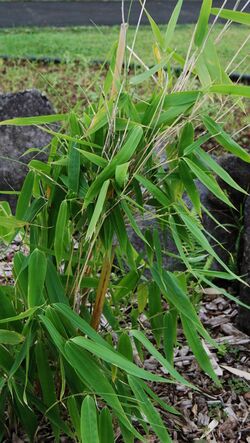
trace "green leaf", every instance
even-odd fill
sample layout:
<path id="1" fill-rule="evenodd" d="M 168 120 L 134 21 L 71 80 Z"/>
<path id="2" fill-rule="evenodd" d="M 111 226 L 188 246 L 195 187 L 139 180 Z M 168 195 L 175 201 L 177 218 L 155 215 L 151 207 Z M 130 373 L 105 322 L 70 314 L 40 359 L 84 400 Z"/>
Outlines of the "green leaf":
<path id="1" fill-rule="evenodd" d="M 234 181 L 232 177 L 206 152 L 199 148 L 197 148 L 196 153 L 196 154 L 200 159 L 203 162 L 215 173 L 225 182 L 230 186 L 237 190 L 238 191 L 248 195 L 247 191 L 246 191 Z"/>
<path id="2" fill-rule="evenodd" d="M 97 421 L 97 416 L 95 403 L 93 399 L 90 395 L 87 395 L 82 403 L 81 410 L 81 443 L 99 443 L 99 439 Z"/>
<path id="3" fill-rule="evenodd" d="M 118 367 L 128 373 L 137 377 L 142 378 L 146 380 L 162 382 L 168 382 L 168 380 L 160 376 L 153 374 L 150 372 L 138 367 L 133 363 L 128 360 L 117 352 L 116 352 L 90 340 L 82 337 L 76 337 L 70 340 L 70 341 L 85 349 L 94 354 L 108 363 Z"/>
<path id="4" fill-rule="evenodd" d="M 27 318 L 31 318 L 34 314 L 37 311 L 38 307 L 32 307 L 34 308 L 29 308 L 29 309 L 15 316 L 0 319 L 0 324 L 12 322 L 14 322 Z"/>
<path id="5" fill-rule="evenodd" d="M 101 335 L 96 332 L 87 322 L 73 311 L 70 307 L 65 305 L 66 304 L 58 303 L 52 305 L 52 308 L 56 310 L 55 311 L 63 316 L 68 320 L 69 320 L 72 326 L 88 336 L 89 337 L 94 341 L 104 346 L 109 347 L 110 347 L 107 341 L 103 339 Z"/>
<path id="6" fill-rule="evenodd" d="M 128 334 L 129 333 L 124 332 L 120 335 L 119 339 L 117 349 L 119 353 L 125 357 L 130 361 L 133 362 L 133 350 L 130 338 Z"/>
<path id="7" fill-rule="evenodd" d="M 87 230 L 86 235 L 86 240 L 90 240 L 92 237 L 96 230 L 96 226 L 100 218 L 103 209 L 107 194 L 110 182 L 110 180 L 106 180 L 102 185 L 95 207 L 94 211 Z"/>
<path id="8" fill-rule="evenodd" d="M 59 408 L 57 402 L 56 392 L 55 388 L 55 384 L 49 362 L 46 347 L 41 341 L 36 344 L 35 351 L 37 367 L 40 384 L 43 396 L 43 400 L 46 406 L 50 409 L 50 413 L 60 422 Z M 58 440 L 60 435 L 60 427 L 59 429 L 51 423 L 54 435 L 56 440 Z"/>
<path id="9" fill-rule="evenodd" d="M 114 435 L 112 423 L 112 417 L 108 408 L 106 407 L 101 410 L 99 418 L 99 433 L 100 443 L 114 443 Z"/>
<path id="10" fill-rule="evenodd" d="M 131 78 L 130 83 L 132 85 L 136 85 L 146 81 L 147 80 L 152 76 L 163 68 L 166 64 L 166 60 L 165 57 L 162 61 L 151 68 L 142 73 L 135 76 Z"/>
<path id="11" fill-rule="evenodd" d="M 250 98 L 250 87 L 248 86 L 229 84 L 215 84 L 210 87 L 208 91 L 209 92 L 225 95 L 230 95 L 243 97 L 248 98 Z"/>
<path id="12" fill-rule="evenodd" d="M 118 283 L 115 288 L 114 294 L 114 298 L 117 303 L 121 300 L 125 298 L 130 292 L 134 291 L 135 288 L 139 279 L 139 275 L 136 271 L 132 270 L 121 279 Z"/>
<path id="13" fill-rule="evenodd" d="M 108 165 L 108 161 L 102 157 L 99 156 L 93 153 L 79 149 L 78 150 L 82 156 L 83 156 L 92 163 L 96 165 L 101 167 L 102 168 L 106 167 Z"/>
<path id="14" fill-rule="evenodd" d="M 169 312 L 166 313 L 164 317 L 163 330 L 164 332 L 163 337 L 164 351 L 166 358 L 169 363 L 173 365 L 174 352 L 174 348 L 176 344 L 177 332 L 177 320 L 178 314 L 176 309 L 174 308 L 170 308 Z"/>
<path id="15" fill-rule="evenodd" d="M 138 225 L 127 203 L 123 200 L 122 202 L 121 200 L 121 206 L 127 216 L 131 226 L 137 235 L 144 243 L 148 244 L 148 243 L 145 237 L 142 233 L 141 230 Z"/>
<path id="16" fill-rule="evenodd" d="M 138 402 L 138 408 L 146 418 L 151 427 L 160 440 L 161 443 L 171 443 L 171 439 L 163 422 L 159 414 L 150 401 L 148 396 L 145 392 L 141 383 L 141 381 L 134 377 L 128 375 L 129 384 Z"/>
<path id="17" fill-rule="evenodd" d="M 136 126 L 130 133 L 125 143 L 121 149 L 113 159 L 107 166 L 95 179 L 89 188 L 86 194 L 84 202 L 84 208 L 86 208 L 93 200 L 96 196 L 100 190 L 103 182 L 111 178 L 115 173 L 116 167 L 121 164 L 127 163 L 130 159 L 136 150 L 141 139 L 143 134 L 143 130 L 140 126 Z"/>
<path id="18" fill-rule="evenodd" d="M 75 193 L 78 193 L 79 184 L 80 168 L 80 153 L 77 148 L 77 144 L 75 142 L 71 147 L 70 152 L 69 150 L 68 169 L 68 185 L 70 190 Z"/>
<path id="19" fill-rule="evenodd" d="M 146 14 L 148 19 L 149 20 L 152 31 L 155 38 L 155 40 L 161 49 L 165 48 L 164 47 L 164 39 L 160 30 L 156 23 L 150 15 L 145 9 Z"/>
<path id="20" fill-rule="evenodd" d="M 128 174 L 128 169 L 130 162 L 127 162 L 123 164 L 117 166 L 115 172 L 115 178 L 116 182 L 120 188 L 123 188 L 127 180 Z"/>
<path id="21" fill-rule="evenodd" d="M 168 198 L 165 193 L 150 181 L 146 178 L 142 176 L 138 175 L 135 176 L 135 177 L 155 198 L 162 206 L 167 208 L 170 204 L 170 202 Z"/>
<path id="22" fill-rule="evenodd" d="M 178 151 L 180 158 L 183 154 L 185 149 L 194 143 L 194 128 L 192 123 L 191 122 L 187 122 L 184 127 L 181 133 L 180 140 L 178 146 Z"/>
<path id="23" fill-rule="evenodd" d="M 163 295 L 166 299 L 171 305 L 176 307 L 177 311 L 188 317 L 190 321 L 194 324 L 196 328 L 205 339 L 211 343 L 216 346 L 216 341 L 212 340 L 202 324 L 190 299 L 184 291 L 180 285 L 179 281 L 173 273 L 165 271 L 165 270 L 160 274 L 158 269 L 154 266 L 151 270 L 153 278 L 160 288 Z"/>
<path id="24" fill-rule="evenodd" d="M 243 284 L 245 284 L 243 280 L 238 276 L 231 271 L 228 267 L 221 259 L 211 246 L 194 218 L 190 216 L 188 212 L 184 211 L 182 207 L 175 205 L 175 208 L 178 213 L 182 219 L 188 230 L 196 240 L 211 256 L 215 258 L 228 273 Z"/>
<path id="25" fill-rule="evenodd" d="M 165 48 L 168 48 L 173 38 L 174 33 L 179 16 L 182 6 L 183 0 L 178 0 L 178 1 L 170 18 L 168 24 L 167 29 L 165 34 L 164 45 Z"/>
<path id="26" fill-rule="evenodd" d="M 159 288 L 153 281 L 149 286 L 148 291 L 148 318 L 150 322 L 152 332 L 154 337 L 156 341 L 157 346 L 160 347 L 162 335 L 163 335 L 163 311 L 161 294 Z"/>
<path id="27" fill-rule="evenodd" d="M 68 205 L 66 200 L 63 200 L 61 203 L 58 214 L 56 224 L 55 232 L 54 247 L 57 264 L 59 267 L 59 265 L 61 261 L 64 257 L 64 242 L 66 229 L 68 221 Z"/>
<path id="28" fill-rule="evenodd" d="M 247 152 L 227 134 L 220 125 L 219 125 L 213 120 L 209 117 L 207 116 L 203 118 L 203 120 L 204 124 L 209 132 L 221 146 L 222 146 L 227 150 L 236 156 L 249 163 L 250 163 L 250 154 Z"/>
<path id="29" fill-rule="evenodd" d="M 144 283 L 140 283 L 142 284 L 138 285 L 137 292 L 138 309 L 139 313 L 145 312 L 144 311 L 148 301 L 148 285 Z"/>
<path id="30" fill-rule="evenodd" d="M 222 190 L 215 179 L 207 173 L 205 172 L 191 160 L 189 158 L 185 157 L 184 159 L 186 163 L 194 174 L 216 197 L 231 207 L 234 208 L 234 206 L 230 201 L 227 196 Z"/>
<path id="31" fill-rule="evenodd" d="M 34 172 L 30 171 L 27 175 L 24 181 L 21 192 L 18 198 L 16 210 L 16 218 L 22 220 L 26 212 L 30 202 L 30 200 L 32 196 L 34 180 Z"/>
<path id="32" fill-rule="evenodd" d="M 114 412 L 127 429 L 129 429 L 140 441 L 141 435 L 135 430 L 126 416 L 118 397 L 115 391 L 109 382 L 107 378 L 96 362 L 90 354 L 71 341 L 68 341 L 65 346 L 65 352 L 67 360 L 80 376 L 83 381 L 97 394 L 112 408 Z M 106 349 L 102 347 L 102 356 L 106 354 Z"/>
<path id="33" fill-rule="evenodd" d="M 179 168 L 180 177 L 185 187 L 185 189 L 198 215 L 201 215 L 201 205 L 199 193 L 197 189 L 193 179 L 190 173 L 190 171 L 183 161 L 180 161 L 179 163 L 178 170 Z"/>
<path id="34" fill-rule="evenodd" d="M 49 302 L 52 303 L 57 303 L 55 302 L 69 304 L 68 298 L 66 297 L 65 293 L 59 274 L 58 274 L 55 266 L 50 258 L 48 258 L 47 261 L 47 270 L 45 284 L 48 296 Z"/>
<path id="35" fill-rule="evenodd" d="M 228 20 L 246 25 L 250 25 L 250 14 L 246 12 L 236 11 L 223 8 L 223 9 L 216 8 L 212 8 L 211 11 L 212 14 Z"/>
<path id="36" fill-rule="evenodd" d="M 192 143 L 184 149 L 183 155 L 186 156 L 187 156 L 194 152 L 199 147 L 204 143 L 208 141 L 210 137 L 209 135 L 204 135 L 206 136 L 199 137 L 196 141 Z"/>
<path id="37" fill-rule="evenodd" d="M 8 120 L 2 121 L 1 120 L 0 125 L 6 125 L 23 126 L 47 124 L 67 120 L 68 116 L 68 114 L 55 114 L 53 115 L 46 115 L 42 116 L 26 117 L 16 118 Z"/>
<path id="38" fill-rule="evenodd" d="M 202 345 L 201 341 L 197 333 L 195 328 L 192 323 L 185 315 L 181 314 L 181 319 L 184 333 L 187 339 L 188 343 L 198 362 L 201 367 L 210 377 L 216 384 L 220 386 L 220 382 L 217 376 L 214 371 L 209 358 L 205 350 Z"/>
<path id="39" fill-rule="evenodd" d="M 80 420 L 80 416 L 76 398 L 73 396 L 72 396 L 68 398 L 67 403 L 67 409 L 74 428 L 79 441 L 81 440 L 81 436 L 80 425 L 81 425 Z"/>
<path id="40" fill-rule="evenodd" d="M 28 307 L 31 308 L 38 306 L 41 306 L 44 302 L 44 294 L 43 296 L 45 280 L 47 268 L 47 262 L 45 254 L 36 248 L 32 253 L 29 258 L 28 273 Z"/>
<path id="41" fill-rule="evenodd" d="M 156 360 L 163 366 L 172 377 L 174 379 L 178 382 L 187 386 L 192 386 L 190 383 L 185 380 L 185 378 L 180 375 L 168 361 L 164 358 L 160 352 L 156 350 L 155 346 L 149 341 L 141 331 L 135 330 L 131 330 L 131 335 L 139 341 Z M 134 375 L 136 374 L 131 374 Z"/>
<path id="42" fill-rule="evenodd" d="M 18 344 L 23 342 L 25 338 L 24 336 L 14 331 L 4 330 L 6 329 L 0 329 L 0 344 L 9 345 L 18 345 Z"/>
<path id="43" fill-rule="evenodd" d="M 0 216 L 0 226 L 6 228 L 12 229 L 16 228 L 17 229 L 22 227 L 26 225 L 26 222 L 19 220 L 18 220 L 13 216 Z"/>
<path id="44" fill-rule="evenodd" d="M 198 21 L 196 27 L 195 37 L 194 39 L 196 46 L 200 47 L 202 44 L 206 36 L 208 29 L 208 23 L 212 5 L 212 0 L 203 0 Z"/>

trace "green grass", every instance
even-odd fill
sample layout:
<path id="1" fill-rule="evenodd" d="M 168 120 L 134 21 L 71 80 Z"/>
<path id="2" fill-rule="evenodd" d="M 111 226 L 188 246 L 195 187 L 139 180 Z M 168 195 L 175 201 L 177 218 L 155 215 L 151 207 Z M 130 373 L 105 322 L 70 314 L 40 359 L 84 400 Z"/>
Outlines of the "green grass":
<path id="1" fill-rule="evenodd" d="M 23 58 L 28 56 L 45 57 L 61 57 L 68 62 L 57 65 L 53 64 L 44 65 L 40 63 L 31 63 L 27 61 L 14 61 L 6 62 L 0 59 L 0 93 L 7 92 L 21 91 L 27 89 L 36 88 L 44 92 L 50 99 L 59 112 L 65 112 L 76 105 L 81 108 L 86 104 L 88 99 L 97 100 L 100 95 L 100 82 L 99 69 L 89 63 L 95 60 L 104 60 L 110 51 L 119 32 L 119 27 L 109 28 L 105 27 L 95 28 L 87 28 L 48 29 L 20 29 L 0 30 L 0 54 L 6 54 L 10 56 Z M 232 26 L 217 49 L 225 67 L 248 35 L 248 28 L 241 26 Z M 152 52 L 153 39 L 149 27 L 142 27 L 139 32 L 136 47 L 136 52 L 148 64 L 154 63 Z M 174 40 L 174 47 L 184 56 L 194 28 L 192 25 L 178 25 Z M 249 47 L 245 47 L 237 58 L 234 70 L 237 63 L 250 53 Z M 242 64 L 240 70 L 250 72 L 249 57 Z M 146 96 L 151 83 L 147 82 L 141 86 Z M 134 29 L 129 29 L 128 41 L 131 46 Z M 218 34 L 222 28 L 219 24 L 214 32 Z"/>
<path id="2" fill-rule="evenodd" d="M 0 54 L 18 57 L 36 56 L 60 57 L 69 61 L 79 59 L 87 63 L 94 60 L 104 60 L 118 35 L 119 31 L 119 27 L 82 27 L 80 28 L 68 28 L 64 29 L 46 28 L 21 28 L 4 30 L 0 30 Z M 224 37 L 222 41 L 218 46 L 219 56 L 225 66 L 229 62 L 248 35 L 249 31 L 247 27 L 233 25 L 229 30 Z M 152 35 L 149 27 L 143 25 L 139 32 L 136 46 L 136 50 L 139 55 L 145 62 L 149 64 L 153 63 L 152 48 Z M 178 25 L 176 32 L 173 47 L 183 55 L 185 55 L 194 27 L 193 25 Z M 241 70 L 245 70 L 249 69 L 249 59 L 250 47 L 246 45 L 237 59 L 234 65 L 235 69 L 238 62 L 247 57 L 241 66 Z M 135 29 L 131 27 L 128 32 L 128 43 L 131 44 Z M 218 24 L 212 34 L 213 36 L 219 33 L 223 26 Z"/>

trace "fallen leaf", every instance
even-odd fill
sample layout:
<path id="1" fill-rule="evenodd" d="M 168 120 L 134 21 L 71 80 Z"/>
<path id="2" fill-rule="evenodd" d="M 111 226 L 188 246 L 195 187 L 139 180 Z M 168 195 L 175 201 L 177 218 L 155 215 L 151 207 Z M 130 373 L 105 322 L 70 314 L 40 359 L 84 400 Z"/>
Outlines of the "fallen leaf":
<path id="1" fill-rule="evenodd" d="M 240 376 L 238 377 L 243 378 L 247 380 L 248 381 L 250 381 L 250 373 L 242 370 L 224 365 L 221 365 L 221 367 L 234 374 L 235 375 Z"/>

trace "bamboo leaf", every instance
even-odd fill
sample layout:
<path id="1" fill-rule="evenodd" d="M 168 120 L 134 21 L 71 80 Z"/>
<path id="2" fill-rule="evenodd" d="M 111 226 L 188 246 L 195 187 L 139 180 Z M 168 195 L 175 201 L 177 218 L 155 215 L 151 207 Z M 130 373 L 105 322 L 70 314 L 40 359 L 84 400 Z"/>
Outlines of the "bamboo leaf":
<path id="1" fill-rule="evenodd" d="M 159 414 L 152 404 L 148 396 L 145 392 L 142 385 L 140 380 L 132 376 L 128 376 L 129 384 L 135 396 L 138 401 L 138 405 L 139 409 L 145 416 L 148 422 L 160 440 L 161 443 L 171 443 L 172 441 L 162 420 Z"/>
<path id="2" fill-rule="evenodd" d="M 68 165 L 68 182 L 69 188 L 72 192 L 77 193 L 78 193 L 79 184 L 80 168 L 80 153 L 77 148 L 77 144 L 73 143 L 70 150 L 69 154 Z"/>
<path id="3" fill-rule="evenodd" d="M 1 318 L 0 320 L 0 324 L 8 323 L 13 322 L 14 322 L 27 318 L 31 318 L 34 314 L 37 311 L 38 307 L 32 307 L 34 308 L 30 308 L 25 311 L 20 313 L 15 316 L 10 317 L 6 318 Z"/>
<path id="4" fill-rule="evenodd" d="M 96 393 L 102 397 L 107 404 L 111 407 L 116 415 L 126 428 L 136 436 L 140 441 L 141 437 L 140 434 L 135 430 L 126 416 L 118 397 L 115 391 L 104 374 L 103 372 L 90 354 L 70 340 L 65 344 L 65 351 L 66 357 L 71 366 L 75 369 L 85 383 Z M 105 347 L 102 347 L 102 357 L 106 355 L 106 351 Z"/>
<path id="5" fill-rule="evenodd" d="M 195 328 L 190 321 L 185 315 L 181 314 L 181 319 L 184 333 L 187 339 L 188 343 L 198 362 L 201 367 L 210 377 L 216 384 L 216 385 L 220 386 L 220 382 L 217 376 L 214 371 L 209 358 L 203 347 L 200 339 L 197 333 Z"/>
<path id="6" fill-rule="evenodd" d="M 185 189 L 195 209 L 200 216 L 201 214 L 201 205 L 199 193 L 196 187 L 193 179 L 190 173 L 190 171 L 183 161 L 180 161 L 179 165 L 178 167 L 181 179 L 185 187 Z"/>
<path id="7" fill-rule="evenodd" d="M 90 240 L 92 237 L 96 229 L 96 226 L 100 218 L 103 209 L 107 194 L 110 182 L 110 180 L 106 180 L 102 185 L 95 207 L 94 211 L 89 224 L 86 234 L 86 240 Z"/>
<path id="8" fill-rule="evenodd" d="M 84 208 L 86 208 L 93 200 L 96 196 L 100 190 L 103 182 L 111 178 L 115 173 L 116 167 L 121 164 L 127 163 L 130 159 L 136 150 L 141 139 L 143 134 L 143 130 L 140 126 L 136 126 L 130 133 L 125 143 L 121 149 L 111 162 L 111 163 L 107 165 L 104 169 L 95 179 L 89 188 L 86 194 L 84 202 Z"/>
<path id="9" fill-rule="evenodd" d="M 165 34 L 164 45 L 165 49 L 168 48 L 172 40 L 176 26 L 179 16 L 182 7 L 183 1 L 184 0 L 178 0 L 178 1 L 170 18 L 168 24 L 167 29 Z"/>
<path id="10" fill-rule="evenodd" d="M 123 188 L 127 180 L 128 176 L 128 169 L 130 162 L 128 162 L 117 166 L 115 172 L 115 178 L 116 182 L 120 188 Z"/>
<path id="11" fill-rule="evenodd" d="M 56 394 L 55 385 L 53 378 L 52 372 L 49 364 L 47 352 L 44 343 L 38 342 L 36 345 L 35 350 L 36 360 L 39 379 L 45 405 L 50 409 L 50 414 L 52 414 L 56 420 L 60 422 L 59 407 L 58 407 Z M 58 440 L 60 435 L 60 427 L 59 429 L 51 423 L 54 435 L 56 440 Z"/>
<path id="12" fill-rule="evenodd" d="M 200 159 L 203 162 L 215 173 L 225 182 L 230 186 L 239 191 L 247 195 L 248 195 L 247 191 L 237 184 L 229 174 L 206 152 L 199 148 L 197 148 L 196 153 L 196 154 Z"/>
<path id="13" fill-rule="evenodd" d="M 210 92 L 225 95 L 230 95 L 248 98 L 250 98 L 250 87 L 248 86 L 241 85 L 227 84 L 217 84 L 210 86 L 208 92 Z"/>
<path id="14" fill-rule="evenodd" d="M 23 117 L 2 121 L 1 120 L 0 125 L 7 125 L 22 126 L 37 125 L 53 123 L 67 120 L 68 116 L 68 114 L 56 114 L 52 115 L 37 116 L 31 117 Z"/>
<path id="15" fill-rule="evenodd" d="M 228 20 L 230 20 L 234 22 L 246 25 L 250 25 L 250 14 L 246 12 L 236 11 L 223 8 L 223 9 L 216 8 L 212 8 L 211 11 L 212 14 Z"/>
<path id="16" fill-rule="evenodd" d="M 209 176 L 208 173 L 205 172 L 191 160 L 189 158 L 185 157 L 184 159 L 186 163 L 194 174 L 217 198 L 221 200 L 229 206 L 233 208 L 234 208 L 234 206 L 230 201 L 227 196 L 224 192 L 220 187 L 214 177 Z"/>
<path id="17" fill-rule="evenodd" d="M 83 401 L 82 403 L 81 412 L 81 442 L 84 443 L 99 443 L 99 439 L 97 421 L 97 416 L 95 403 L 92 397 L 88 395 L 87 395 Z"/>
<path id="18" fill-rule="evenodd" d="M 138 175 L 135 176 L 135 177 L 156 199 L 159 203 L 161 203 L 163 207 L 168 207 L 170 204 L 170 202 L 168 198 L 165 193 L 150 181 L 146 178 L 142 176 Z"/>
<path id="19" fill-rule="evenodd" d="M 64 199 L 61 203 L 58 214 L 56 224 L 55 230 L 54 247 L 57 264 L 59 266 L 60 263 L 64 256 L 64 245 L 65 233 L 68 220 L 68 208 L 67 201 Z"/>
<path id="20" fill-rule="evenodd" d="M 47 266 L 47 262 L 45 254 L 36 248 L 31 254 L 29 259 L 28 272 L 28 307 L 31 308 L 38 306 L 41 306 L 44 302 L 44 294 L 43 296 Z"/>
<path id="21" fill-rule="evenodd" d="M 101 345 L 90 340 L 82 337 L 75 337 L 69 341 L 83 348 L 94 354 L 108 363 L 118 367 L 128 373 L 137 377 L 142 378 L 146 380 L 162 382 L 168 382 L 168 380 L 160 376 L 153 374 L 150 372 L 138 367 L 134 364 L 118 353 Z"/>
<path id="22" fill-rule="evenodd" d="M 101 410 L 99 418 L 99 433 L 100 443 L 114 443 L 114 435 L 112 423 L 112 417 L 108 408 L 106 407 Z"/>
<path id="23" fill-rule="evenodd" d="M 17 345 L 23 342 L 25 338 L 24 336 L 14 331 L 10 331 L 5 329 L 0 329 L 0 344 L 9 345 Z"/>
<path id="24" fill-rule="evenodd" d="M 221 146 L 222 146 L 227 150 L 236 156 L 249 163 L 250 163 L 250 155 L 223 130 L 224 129 L 209 117 L 207 116 L 203 118 L 203 120 L 204 124 L 209 132 Z"/>
<path id="25" fill-rule="evenodd" d="M 34 172 L 30 171 L 27 175 L 24 181 L 21 192 L 18 198 L 16 210 L 16 215 L 17 219 L 22 220 L 26 212 L 30 202 L 30 200 L 32 196 L 34 180 Z"/>
<path id="26" fill-rule="evenodd" d="M 178 382 L 187 386 L 192 386 L 190 383 L 185 380 L 185 378 L 180 375 L 168 361 L 164 358 L 160 352 L 156 350 L 155 346 L 148 340 L 142 332 L 143 331 L 133 330 L 135 329 L 131 330 L 131 335 L 139 341 L 147 350 L 167 371 L 172 377 L 172 378 Z M 130 375 L 134 375 L 136 374 L 132 374 Z"/>
<path id="27" fill-rule="evenodd" d="M 132 85 L 137 85 L 147 80 L 161 69 L 166 65 L 166 60 L 165 57 L 162 61 L 151 68 L 146 70 L 146 71 L 131 78 L 130 83 Z"/>
<path id="28" fill-rule="evenodd" d="M 78 150 L 83 157 L 84 157 L 92 163 L 96 165 L 101 167 L 102 168 L 106 167 L 108 165 L 108 161 L 102 157 L 95 154 L 91 152 L 86 151 L 79 149 Z"/>
<path id="29" fill-rule="evenodd" d="M 129 335 L 125 332 L 120 335 L 117 348 L 118 352 L 125 357 L 130 361 L 133 362 L 133 349 L 131 343 L 131 341 Z"/>
<path id="30" fill-rule="evenodd" d="M 165 45 L 165 40 L 158 26 L 154 20 L 148 12 L 144 9 L 150 24 L 155 40 L 160 48 L 163 49 L 164 49 Z"/>
<path id="31" fill-rule="evenodd" d="M 199 17 L 196 28 L 195 37 L 195 44 L 199 47 L 201 46 L 204 40 L 207 33 L 208 27 L 209 16 L 210 16 L 212 4 L 212 0 L 203 0 L 201 8 Z"/>

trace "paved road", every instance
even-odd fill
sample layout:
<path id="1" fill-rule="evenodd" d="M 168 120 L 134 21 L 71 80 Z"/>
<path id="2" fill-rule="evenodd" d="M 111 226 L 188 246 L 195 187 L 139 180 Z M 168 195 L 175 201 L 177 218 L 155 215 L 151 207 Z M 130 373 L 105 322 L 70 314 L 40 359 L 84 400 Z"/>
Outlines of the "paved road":
<path id="1" fill-rule="evenodd" d="M 109 1 L 107 2 L 91 0 L 82 2 L 51 2 L 47 1 L 37 2 L 0 2 L 0 28 L 8 27 L 27 26 L 55 26 L 59 27 L 68 26 L 92 25 L 94 23 L 98 25 L 111 25 L 120 24 L 121 20 L 121 3 L 116 1 Z M 147 9 L 158 23 L 166 23 L 176 3 L 176 0 L 147 0 Z M 179 19 L 179 23 L 191 23 L 196 20 L 199 12 L 201 0 L 184 0 L 183 8 Z M 136 24 L 140 10 L 140 5 L 139 1 L 135 1 L 132 6 L 130 18 L 129 20 L 130 24 Z M 232 9 L 235 4 L 236 0 L 228 0 L 227 7 Z M 213 0 L 213 6 L 221 6 L 221 0 Z M 145 15 L 142 23 L 148 23 Z M 126 2 L 126 10 L 128 12 L 129 2 Z M 242 6 L 246 0 L 241 0 Z"/>

